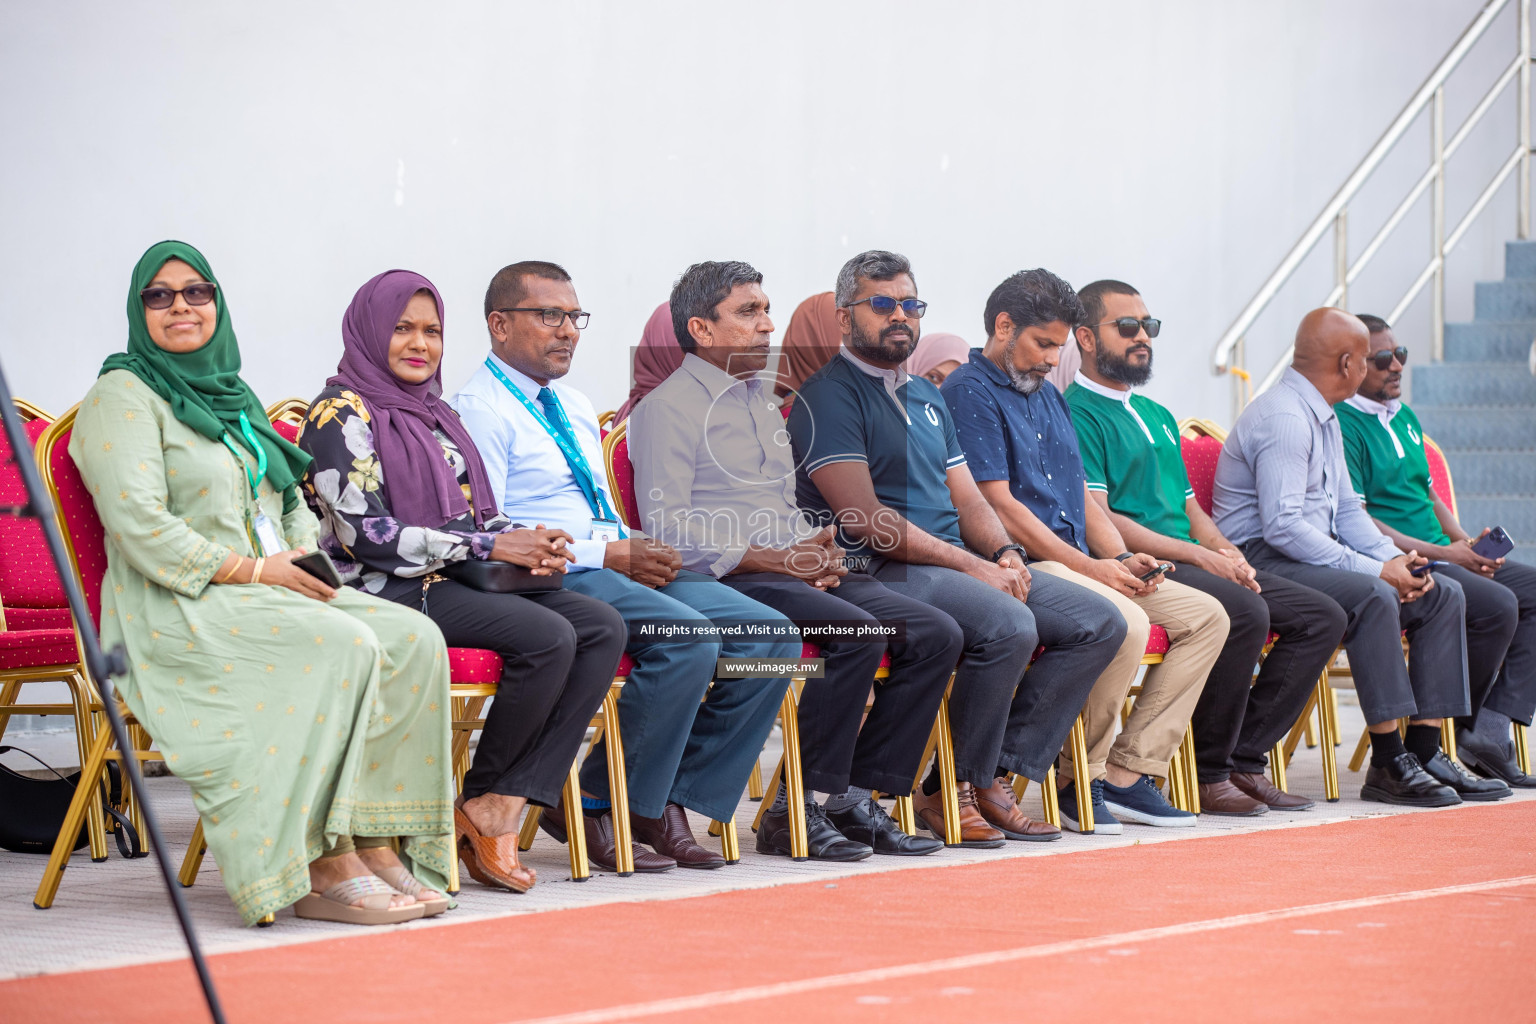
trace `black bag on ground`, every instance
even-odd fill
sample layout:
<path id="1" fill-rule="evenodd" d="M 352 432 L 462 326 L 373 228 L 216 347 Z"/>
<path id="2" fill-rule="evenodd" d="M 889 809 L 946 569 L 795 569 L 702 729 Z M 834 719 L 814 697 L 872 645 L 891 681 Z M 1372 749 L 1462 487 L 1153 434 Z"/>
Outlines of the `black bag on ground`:
<path id="1" fill-rule="evenodd" d="M 33 778 L 0 765 L 0 848 L 19 853 L 51 854 L 80 779 L 80 769 L 66 776 L 21 748 L 0 745 L 0 753 L 13 751 L 26 754 L 54 774 L 53 778 Z M 125 857 L 140 857 L 145 855 L 137 832 L 117 807 L 121 802 L 121 778 L 119 765 L 109 762 L 107 766 L 111 784 L 110 794 L 103 785 L 104 812 L 110 821 L 120 853 Z M 89 842 L 83 824 L 72 850 L 78 850 Z"/>

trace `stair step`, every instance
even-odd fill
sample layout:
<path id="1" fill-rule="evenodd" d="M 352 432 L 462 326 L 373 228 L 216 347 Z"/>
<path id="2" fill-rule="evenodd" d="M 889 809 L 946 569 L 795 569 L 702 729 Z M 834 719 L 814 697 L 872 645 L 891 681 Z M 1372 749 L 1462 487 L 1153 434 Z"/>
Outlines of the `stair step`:
<path id="1" fill-rule="evenodd" d="M 1475 534 L 1484 527 L 1501 526 L 1515 539 L 1536 540 L 1536 495 L 1486 497 L 1464 494 L 1457 490 L 1457 517 L 1468 532 Z"/>
<path id="2" fill-rule="evenodd" d="M 1536 320 L 1493 321 L 1489 320 L 1469 323 L 1447 323 L 1445 330 L 1445 359 L 1450 363 L 1495 362 L 1525 361 L 1536 338 Z M 1411 353 L 1410 358 L 1416 361 L 1428 362 L 1428 351 Z"/>
<path id="3" fill-rule="evenodd" d="M 1536 544 L 1517 544 L 1507 557 L 1508 561 L 1521 563 L 1536 566 Z"/>
<path id="4" fill-rule="evenodd" d="M 1414 409 L 1426 433 L 1444 448 L 1477 449 L 1503 449 L 1529 446 L 1536 437 L 1536 407 L 1464 406 L 1415 406 Z"/>
<path id="5" fill-rule="evenodd" d="M 1525 363 L 1486 362 L 1482 363 L 1434 364 L 1411 366 L 1414 409 L 1432 405 L 1536 405 L 1536 378 Z"/>
<path id="6" fill-rule="evenodd" d="M 1536 279 L 1536 241 L 1508 241 L 1505 245 L 1505 279 Z"/>
<path id="7" fill-rule="evenodd" d="M 1516 279 L 1494 282 L 1476 282 L 1475 287 L 1475 319 L 1502 321 L 1536 318 L 1536 279 L 1525 280 Z"/>
<path id="8" fill-rule="evenodd" d="M 1506 491 L 1536 494 L 1536 449 L 1506 450 L 1485 450 L 1445 449 L 1457 495 L 1494 494 Z"/>

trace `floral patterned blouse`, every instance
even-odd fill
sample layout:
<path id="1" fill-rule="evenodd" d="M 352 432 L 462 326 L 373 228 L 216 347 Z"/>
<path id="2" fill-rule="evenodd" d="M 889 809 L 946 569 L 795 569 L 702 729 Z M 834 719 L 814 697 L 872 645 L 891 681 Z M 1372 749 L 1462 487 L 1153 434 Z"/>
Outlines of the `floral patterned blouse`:
<path id="1" fill-rule="evenodd" d="M 361 398 L 353 392 L 334 385 L 321 392 L 312 405 L 298 439 L 299 446 L 314 458 L 303 483 L 307 501 L 320 521 L 320 546 L 331 556 L 344 583 L 391 600 L 411 604 L 420 603 L 424 578 L 451 562 L 489 559 L 497 534 L 516 527 L 499 514 L 477 531 L 471 512 L 433 529 L 403 522 L 392 516 L 388 489 L 374 445 L 370 415 Z M 467 497 L 469 493 L 467 462 L 453 441 L 437 431 L 437 438 Z"/>

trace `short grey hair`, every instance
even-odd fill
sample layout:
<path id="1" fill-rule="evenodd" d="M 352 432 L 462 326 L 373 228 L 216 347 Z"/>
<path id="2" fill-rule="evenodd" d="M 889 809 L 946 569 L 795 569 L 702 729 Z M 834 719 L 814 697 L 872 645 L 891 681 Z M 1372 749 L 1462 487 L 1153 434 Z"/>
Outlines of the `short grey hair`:
<path id="1" fill-rule="evenodd" d="M 706 261 L 689 266 L 674 285 L 669 300 L 674 335 L 680 349 L 686 353 L 694 352 L 697 346 L 688 329 L 688 323 L 694 316 L 714 322 L 718 319 L 717 308 L 739 284 L 761 284 L 764 276 L 750 264 L 740 261 Z"/>
<path id="2" fill-rule="evenodd" d="M 835 292 L 835 305 L 840 308 L 849 306 L 857 294 L 859 278 L 877 281 L 889 281 L 900 275 L 908 275 L 916 286 L 915 275 L 907 258 L 901 254 L 882 250 L 871 250 L 856 255 L 844 264 L 838 275 Z"/>

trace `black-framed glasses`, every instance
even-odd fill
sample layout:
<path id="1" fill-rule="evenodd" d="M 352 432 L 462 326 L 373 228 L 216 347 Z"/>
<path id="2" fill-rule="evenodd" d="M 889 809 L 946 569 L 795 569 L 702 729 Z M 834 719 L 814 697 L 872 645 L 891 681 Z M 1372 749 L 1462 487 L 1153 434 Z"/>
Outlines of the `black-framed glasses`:
<path id="1" fill-rule="evenodd" d="M 888 296 L 877 295 L 849 303 L 847 308 L 867 302 L 874 312 L 882 316 L 890 316 L 900 306 L 905 316 L 915 319 L 923 318 L 928 304 L 921 300 L 914 298 L 898 300 Z"/>
<path id="2" fill-rule="evenodd" d="M 161 286 L 148 287 L 140 291 L 139 295 L 146 308 L 159 310 L 171 307 L 178 295 L 183 296 L 189 305 L 197 306 L 206 305 L 216 297 L 217 285 L 212 282 L 197 282 L 180 289 L 173 289 Z"/>
<path id="3" fill-rule="evenodd" d="M 1113 324 L 1122 338 L 1128 339 L 1135 338 L 1141 330 L 1145 330 L 1149 338 L 1155 338 L 1159 335 L 1161 320 L 1149 317 L 1140 319 L 1129 317 L 1123 317 L 1093 325 L 1097 328 Z"/>
<path id="4" fill-rule="evenodd" d="M 495 309 L 499 313 L 522 312 L 539 313 L 545 326 L 558 328 L 565 319 L 569 318 L 573 327 L 577 330 L 585 329 L 590 318 L 590 313 L 583 311 L 569 311 L 556 308 L 538 307 L 511 307 Z"/>
<path id="5" fill-rule="evenodd" d="M 1385 349 L 1374 352 L 1369 357 L 1376 369 L 1382 371 L 1389 370 L 1394 360 L 1404 367 L 1408 360 L 1408 350 L 1403 345 L 1390 349 Z"/>

